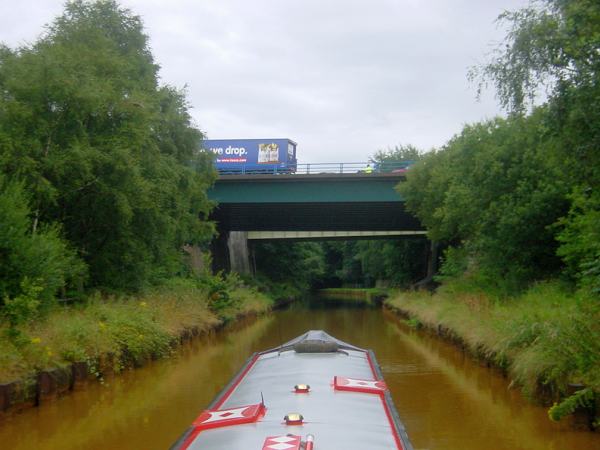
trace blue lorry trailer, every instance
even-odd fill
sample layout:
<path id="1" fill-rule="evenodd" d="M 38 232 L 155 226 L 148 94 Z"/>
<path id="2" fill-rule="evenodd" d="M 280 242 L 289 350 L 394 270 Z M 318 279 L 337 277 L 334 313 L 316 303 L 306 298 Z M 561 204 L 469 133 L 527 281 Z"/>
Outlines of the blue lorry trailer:
<path id="1" fill-rule="evenodd" d="M 265 173 L 292 173 L 296 171 L 297 164 L 296 155 L 296 143 L 290 139 L 282 138 L 274 139 L 231 139 L 203 140 L 203 148 L 215 154 L 215 166 L 219 173 L 224 174 Z"/>

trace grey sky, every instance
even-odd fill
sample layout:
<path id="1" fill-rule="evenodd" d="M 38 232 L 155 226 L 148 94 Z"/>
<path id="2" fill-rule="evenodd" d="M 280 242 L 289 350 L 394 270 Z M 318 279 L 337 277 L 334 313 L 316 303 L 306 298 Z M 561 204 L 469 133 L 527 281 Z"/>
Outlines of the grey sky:
<path id="1" fill-rule="evenodd" d="M 493 21 L 503 11 L 526 6 L 527 0 L 228 0 L 121 0 L 122 4 L 143 18 L 156 61 L 160 64 L 162 81 L 180 87 L 186 85 L 195 123 L 211 138 L 263 138 L 288 137 L 298 142 L 298 157 L 302 162 L 364 161 L 377 150 L 400 144 L 413 144 L 425 150 L 442 145 L 468 123 L 491 117 L 501 112 L 490 91 L 477 103 L 474 88 L 466 79 L 467 67 L 481 61 L 505 34 Z M 12 47 L 34 41 L 42 31 L 42 27 L 62 11 L 64 2 L 52 0 L 0 1 L 0 41 Z"/>

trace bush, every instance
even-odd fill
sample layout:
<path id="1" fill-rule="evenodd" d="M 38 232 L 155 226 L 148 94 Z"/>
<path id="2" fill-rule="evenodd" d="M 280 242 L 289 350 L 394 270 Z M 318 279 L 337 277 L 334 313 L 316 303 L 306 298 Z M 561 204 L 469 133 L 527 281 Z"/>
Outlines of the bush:
<path id="1" fill-rule="evenodd" d="M 271 308 L 273 303 L 273 293 L 268 289 L 269 297 L 260 291 L 260 286 L 266 286 L 249 278 L 245 279 L 236 273 L 230 273 L 226 275 L 220 273 L 214 276 L 207 276 L 200 279 L 199 281 L 207 292 L 208 296 L 208 305 L 209 309 L 224 321 L 233 320 L 236 316 L 250 312 L 262 312 Z"/>
<path id="2" fill-rule="evenodd" d="M 85 277 L 85 266 L 66 242 L 60 236 L 59 228 L 55 226 L 40 227 L 30 218 L 31 214 L 23 187 L 20 183 L 8 181 L 0 174 L 0 300 L 6 317 L 13 323 L 20 321 L 19 314 L 23 314 L 23 321 L 33 316 L 38 307 L 49 304 L 60 290 L 75 285 Z"/>
<path id="3" fill-rule="evenodd" d="M 600 195 L 587 195 L 582 192 L 576 192 L 572 197 L 573 203 L 568 217 L 561 220 L 560 224 L 563 228 L 557 239 L 562 243 L 557 252 L 567 264 L 568 274 L 575 278 L 581 286 L 587 289 L 596 295 L 600 295 L 600 226 Z"/>

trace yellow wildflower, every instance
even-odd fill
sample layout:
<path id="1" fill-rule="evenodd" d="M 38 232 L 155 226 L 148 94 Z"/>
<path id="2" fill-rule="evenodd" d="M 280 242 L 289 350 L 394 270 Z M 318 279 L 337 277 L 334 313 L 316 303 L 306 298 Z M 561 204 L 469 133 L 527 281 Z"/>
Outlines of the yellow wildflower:
<path id="1" fill-rule="evenodd" d="M 41 342 L 41 338 L 37 337 L 33 337 L 35 338 L 31 338 L 31 343 L 36 344 L 40 344 Z"/>

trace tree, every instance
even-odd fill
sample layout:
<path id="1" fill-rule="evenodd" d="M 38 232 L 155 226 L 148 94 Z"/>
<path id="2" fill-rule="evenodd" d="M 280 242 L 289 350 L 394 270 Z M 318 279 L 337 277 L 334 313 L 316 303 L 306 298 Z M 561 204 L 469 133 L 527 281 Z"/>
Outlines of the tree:
<path id="1" fill-rule="evenodd" d="M 325 261 L 325 276 L 320 280 L 321 284 L 328 287 L 346 285 L 362 285 L 368 287 L 372 286 L 379 280 L 388 281 L 391 285 L 405 287 L 423 278 L 425 274 L 427 240 L 421 238 L 419 239 L 378 240 L 330 241 L 322 243 Z"/>
<path id="2" fill-rule="evenodd" d="M 572 196 L 572 206 L 568 216 L 559 222 L 563 227 L 557 238 L 561 243 L 558 253 L 565 261 L 571 277 L 578 280 L 583 287 L 587 288 L 596 295 L 600 294 L 600 196 L 584 192 L 575 192 Z"/>
<path id="3" fill-rule="evenodd" d="M 600 3 L 594 0 L 543 0 L 516 12 L 505 12 L 499 19 L 511 25 L 505 44 L 497 50 L 489 64 L 471 70 L 471 77 L 480 79 L 480 88 L 488 81 L 493 81 L 500 103 L 510 111 L 521 114 L 532 104 L 536 91 L 546 88 L 548 97 L 545 127 L 553 142 L 546 153 L 546 158 L 554 161 L 559 170 L 558 176 L 568 187 L 571 208 L 568 216 L 558 222 L 564 231 L 560 235 L 561 247 L 558 251 L 568 265 L 568 272 L 584 285 L 597 284 L 595 271 L 582 268 L 580 261 L 586 261 L 586 267 L 600 267 L 600 256 L 597 251 L 597 233 L 583 231 L 597 219 L 600 200 L 600 99 Z"/>
<path id="4" fill-rule="evenodd" d="M 60 237 L 60 229 L 56 226 L 45 226 L 33 231 L 27 196 L 21 183 L 10 181 L 0 174 L 0 306 L 22 295 L 28 295 L 33 289 L 37 302 L 50 303 L 59 290 L 66 288 L 70 284 L 76 284 L 85 277 L 85 266 L 68 244 Z"/>
<path id="5" fill-rule="evenodd" d="M 273 242 L 257 243 L 254 248 L 257 270 L 276 282 L 284 282 L 295 286 L 302 290 L 306 290 L 320 277 L 324 274 L 324 254 L 321 245 L 315 242 L 295 242 L 284 241 L 280 242 Z"/>
<path id="6" fill-rule="evenodd" d="M 594 0 L 540 0 L 525 8 L 512 12 L 508 11 L 499 16 L 498 21 L 509 23 L 510 29 L 503 45 L 496 50 L 491 61 L 483 66 L 470 68 L 470 79 L 479 79 L 481 89 L 488 80 L 494 83 L 498 97 L 502 105 L 512 111 L 523 112 L 535 99 L 540 87 L 547 87 L 551 96 L 561 95 L 566 89 L 576 87 L 597 86 L 600 66 L 600 36 L 598 32 L 600 25 L 600 4 Z"/>
<path id="7" fill-rule="evenodd" d="M 568 209 L 567 195 L 569 186 L 564 183 L 559 167 L 550 155 L 554 140 L 544 132 L 546 111 L 541 108 L 529 117 L 514 116 L 508 119 L 498 119 L 468 126 L 439 151 L 427 155 L 411 169 L 406 182 L 397 187 L 406 200 L 407 207 L 416 214 L 427 228 L 430 238 L 458 247 L 465 247 L 471 261 L 506 291 L 514 292 L 525 287 L 532 281 L 557 274 L 562 265 L 557 255 L 556 229 L 550 226 L 565 215 Z"/>
<path id="8" fill-rule="evenodd" d="M 407 287 L 424 278 L 426 274 L 426 256 L 429 245 L 428 241 L 422 238 L 392 240 L 366 240 L 357 242 L 358 256 L 366 286 L 373 286 L 377 280 L 383 280 L 394 286 Z"/>
<path id="9" fill-rule="evenodd" d="M 23 180 L 30 195 L 35 224 L 58 222 L 89 267 L 91 285 L 123 289 L 137 289 L 152 280 L 175 273 L 181 268 L 181 248 L 184 243 L 202 241 L 212 237 L 212 226 L 204 220 L 210 208 L 205 189 L 215 180 L 210 155 L 198 152 L 202 135 L 191 123 L 184 92 L 158 85 L 158 67 L 154 62 L 140 18 L 111 0 L 92 2 L 77 0 L 66 4 L 65 12 L 48 27 L 44 36 L 35 44 L 14 50 L 4 47 L 0 52 L 0 171 Z"/>
<path id="10" fill-rule="evenodd" d="M 386 162 L 392 162 L 415 161 L 421 158 L 422 152 L 413 145 L 407 144 L 409 145 L 397 145 L 392 148 L 389 148 L 385 150 L 379 150 L 373 155 L 372 160 L 379 163 Z"/>

